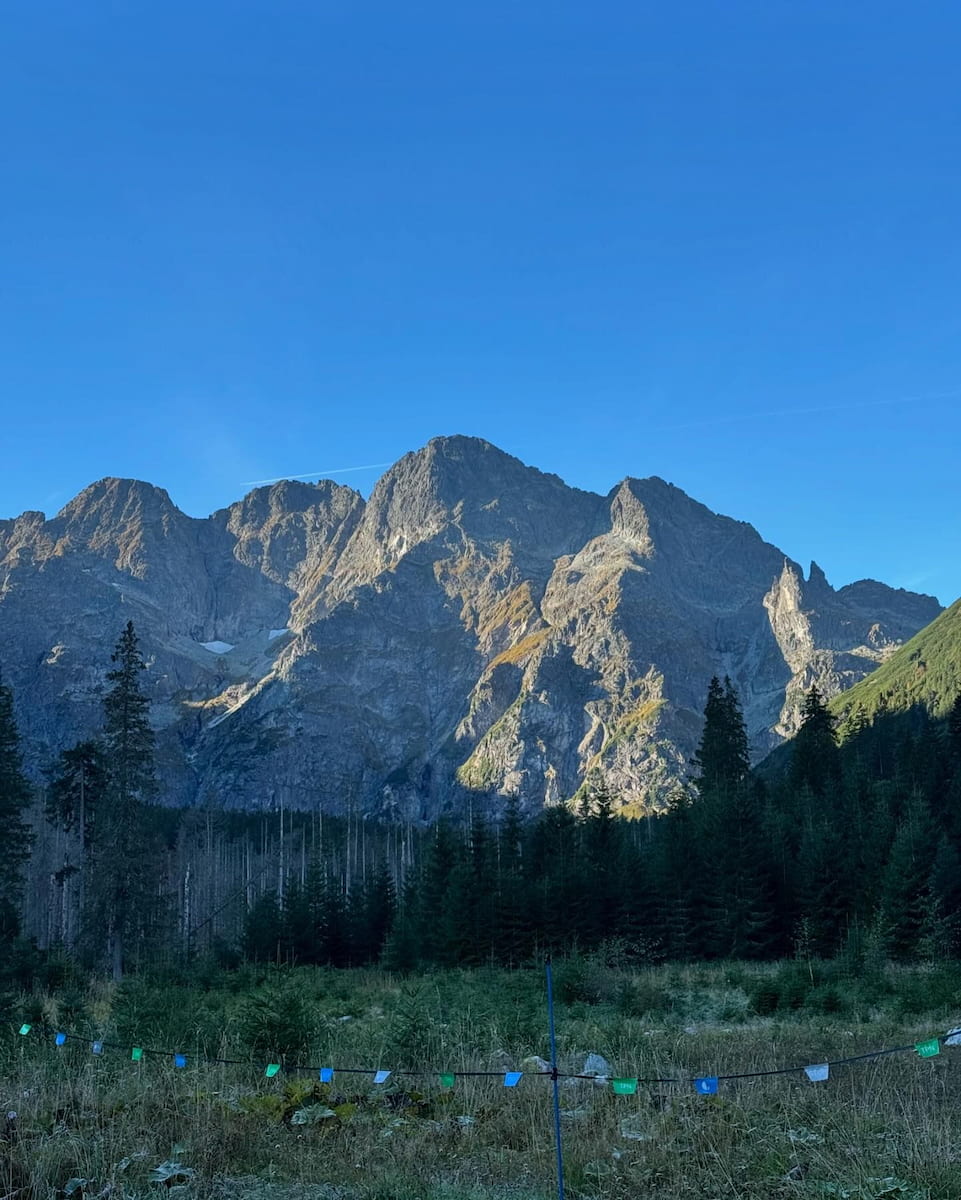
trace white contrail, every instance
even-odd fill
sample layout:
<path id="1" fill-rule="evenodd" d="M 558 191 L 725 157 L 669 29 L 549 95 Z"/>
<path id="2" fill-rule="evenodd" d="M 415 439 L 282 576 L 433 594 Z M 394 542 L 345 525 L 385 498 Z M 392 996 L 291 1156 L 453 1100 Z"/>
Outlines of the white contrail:
<path id="1" fill-rule="evenodd" d="M 288 480 L 293 480 L 313 478 L 325 478 L 331 475 L 377 469 L 392 465 L 389 461 L 381 463 L 334 469 L 326 469 L 296 474 L 289 474 L 273 478 L 254 481 L 246 481 L 242 486 L 260 486 Z"/>
<path id="2" fill-rule="evenodd" d="M 671 432 L 698 428 L 719 426 L 753 420 L 759 418 L 808 415 L 847 411 L 854 409 L 871 409 L 884 406 L 892 406 L 912 403 L 919 404 L 954 398 L 961 396 L 961 389 L 955 389 L 950 391 L 869 401 L 857 401 L 840 404 L 797 408 L 745 412 L 729 416 L 691 422 L 676 425 L 655 427 L 646 432 L 650 433 Z"/>

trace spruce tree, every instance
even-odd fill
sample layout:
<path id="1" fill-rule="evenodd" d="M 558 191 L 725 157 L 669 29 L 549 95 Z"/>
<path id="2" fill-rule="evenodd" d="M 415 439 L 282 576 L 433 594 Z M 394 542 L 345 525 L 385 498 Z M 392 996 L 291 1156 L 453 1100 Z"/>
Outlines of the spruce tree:
<path id="1" fill-rule="evenodd" d="M 245 918 L 243 938 L 243 952 L 246 959 L 253 962 L 265 962 L 278 961 L 282 953 L 284 937 L 284 923 L 276 892 L 271 890 L 261 895 L 250 908 Z"/>
<path id="2" fill-rule="evenodd" d="M 89 898 L 89 920 L 94 936 L 105 934 L 107 957 L 114 979 L 122 978 L 125 960 L 133 942 L 144 942 L 152 931 L 159 905 L 159 852 L 147 803 L 154 798 L 157 788 L 154 767 L 154 735 L 149 723 L 149 701 L 141 689 L 140 674 L 146 669 L 132 622 L 128 622 L 112 656 L 115 667 L 106 675 L 109 688 L 103 699 L 104 722 L 103 743 L 108 782 L 96 822 L 92 847 Z"/>
<path id="3" fill-rule="evenodd" d="M 955 699 L 949 714 L 947 730 L 948 734 L 948 742 L 952 756 L 961 765 L 961 692 Z"/>
<path id="4" fill-rule="evenodd" d="M 22 893 L 25 864 L 29 858 L 32 836 L 24 817 L 32 792 L 23 770 L 18 731 L 14 715 L 12 689 L 0 680 L 0 942 L 6 936 L 15 936 L 19 929 L 19 907 Z"/>
<path id="5" fill-rule="evenodd" d="M 693 859 L 699 879 L 698 894 L 692 903 L 699 916 L 701 951 L 709 956 L 760 957 L 765 953 L 773 935 L 773 880 L 766 856 L 763 821 L 764 795 L 749 779 L 750 764 L 747 733 L 739 699 L 729 677 L 722 684 L 715 675 L 709 685 L 702 736 L 693 762 L 698 772 L 694 782 L 699 797 L 690 815 L 696 832 L 693 845 L 686 851 Z"/>
<path id="6" fill-rule="evenodd" d="M 351 912 L 351 961 L 356 965 L 365 965 L 377 962 L 383 951 L 393 921 L 396 908 L 396 899 L 393 879 L 386 862 L 381 862 L 352 899 Z"/>
<path id="7" fill-rule="evenodd" d="M 790 781 L 796 793 L 806 785 L 815 796 L 823 797 L 831 794 L 841 782 L 841 767 L 834 718 L 815 684 L 806 695 L 801 714 L 801 724 L 792 744 Z"/>
<path id="8" fill-rule="evenodd" d="M 930 899 L 929 915 L 925 931 L 932 953 L 932 957 L 956 956 L 961 948 L 961 857 L 946 836 L 942 835 L 939 841 L 928 882 L 928 892 Z"/>
<path id="9" fill-rule="evenodd" d="M 85 740 L 61 752 L 56 764 L 47 773 L 49 782 L 46 795 L 45 814 L 48 822 L 61 829 L 66 836 L 63 864 L 56 876 L 63 889 L 62 903 L 65 911 L 82 922 L 85 913 L 90 851 L 94 842 L 97 814 L 101 815 L 107 794 L 108 776 L 106 761 L 101 744 L 94 740 Z M 74 948 L 75 919 L 65 921 L 64 938 L 70 949 Z"/>
<path id="10" fill-rule="evenodd" d="M 383 949 L 382 962 L 386 970 L 405 974 L 415 969 L 421 961 L 421 949 L 418 937 L 417 923 L 418 913 L 418 883 L 415 875 L 402 888 L 398 907 Z"/>
<path id="11" fill-rule="evenodd" d="M 692 808 L 694 803 L 690 795 L 680 787 L 672 794 L 670 811 L 658 821 L 654 831 L 654 845 L 650 856 L 652 880 L 655 893 L 653 937 L 662 950 L 665 958 L 671 961 L 689 961 L 703 954 L 703 870 L 696 840 L 697 835 Z"/>
<path id="12" fill-rule="evenodd" d="M 852 908 L 848 891 L 853 879 L 841 866 L 846 840 L 852 833 L 828 815 L 824 820 L 809 819 L 805 824 L 798 853 L 797 882 L 798 926 L 803 923 L 808 954 L 819 957 L 830 957 L 839 951 L 847 931 Z"/>
<path id="13" fill-rule="evenodd" d="M 907 811 L 895 837 L 883 879 L 880 918 L 882 933 L 889 956 L 898 961 L 911 961 L 918 958 L 923 935 L 929 926 L 932 910 L 930 887 L 937 850 L 936 832 L 926 808 L 916 802 Z"/>
<path id="14" fill-rule="evenodd" d="M 745 779 L 750 768 L 747 734 L 737 694 L 729 678 L 725 677 L 723 684 L 716 675 L 710 680 L 704 712 L 704 724 L 700 741 L 693 760 L 696 771 L 693 782 L 701 796 L 728 793 Z"/>
<path id="15" fill-rule="evenodd" d="M 149 722 L 150 701 L 141 689 L 140 676 L 146 669 L 132 621 L 128 622 L 110 659 L 117 665 L 107 675 L 107 681 L 111 686 L 103 698 L 104 724 L 103 742 L 110 775 L 110 792 L 121 814 L 127 806 L 146 803 L 155 798 L 157 790 L 154 761 L 155 736 Z"/>
<path id="16" fill-rule="evenodd" d="M 586 876 L 581 909 L 581 934 L 586 945 L 592 947 L 619 934 L 626 898 L 626 872 L 623 860 L 624 827 L 615 816 L 615 798 L 601 779 L 587 791 L 580 826 L 580 844 L 579 863 Z"/>
<path id="17" fill-rule="evenodd" d="M 497 833 L 497 856 L 495 922 L 495 953 L 500 962 L 508 966 L 515 966 L 529 954 L 530 911 L 526 893 L 526 880 L 524 874 L 524 830 L 518 798 L 514 793 L 508 797 Z"/>

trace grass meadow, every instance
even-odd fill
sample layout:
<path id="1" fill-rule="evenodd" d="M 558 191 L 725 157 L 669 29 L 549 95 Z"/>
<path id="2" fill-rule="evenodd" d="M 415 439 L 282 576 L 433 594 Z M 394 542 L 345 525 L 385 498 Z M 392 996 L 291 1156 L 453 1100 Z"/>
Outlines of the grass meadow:
<path id="1" fill-rule="evenodd" d="M 454 1070 L 521 1070 L 532 1055 L 548 1056 L 543 968 L 457 971 L 398 977 L 380 971 L 246 969 L 130 979 L 120 986 L 66 978 L 50 993 L 5 996 L 0 1048 L 0 1198 L 243 1197 L 283 1200 L 469 1200 L 556 1196 L 550 1082 L 528 1073 L 513 1090 L 492 1078 L 459 1079 L 446 1088 L 439 1075 Z M 723 1198 L 847 1197 L 851 1200 L 958 1200 L 961 1196 L 961 1048 L 945 1048 L 933 1059 L 907 1053 L 835 1068 L 827 1082 L 811 1083 L 802 1073 L 720 1084 L 717 1096 L 697 1095 L 690 1083 L 641 1085 L 636 1095 L 613 1095 L 610 1086 L 565 1080 L 560 1089 L 568 1197 L 576 1198 L 682 1197 Z M 836 963 L 628 967 L 615 954 L 560 962 L 555 966 L 559 1067 L 579 1072 L 588 1054 L 604 1055 L 615 1075 L 677 1077 L 802 1066 L 940 1035 L 961 1021 L 961 966 L 855 969 Z M 378 1086 L 370 1075 L 337 1074 L 329 1084 L 294 1064 L 426 1070 L 426 1077 L 397 1076 Z M 133 1045 L 183 1052 L 188 1066 L 178 1070 L 168 1054 L 129 1060 Z M 94 1056 L 86 1039 L 117 1043 Z M 56 1029 L 80 1035 L 57 1048 Z M 273 1078 L 264 1077 L 267 1062 L 285 1064 Z M 203 1056 L 245 1060 L 240 1064 L 203 1062 Z M 27 1037 L 16 1033 L 22 1020 L 35 1025 Z"/>

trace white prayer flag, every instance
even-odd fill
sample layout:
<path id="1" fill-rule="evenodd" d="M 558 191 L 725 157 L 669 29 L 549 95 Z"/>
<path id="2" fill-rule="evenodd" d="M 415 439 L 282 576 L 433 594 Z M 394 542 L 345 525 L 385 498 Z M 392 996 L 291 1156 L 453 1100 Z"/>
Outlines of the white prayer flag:
<path id="1" fill-rule="evenodd" d="M 806 1066 L 804 1070 L 809 1080 L 814 1082 L 827 1080 L 829 1077 L 829 1063 Z"/>

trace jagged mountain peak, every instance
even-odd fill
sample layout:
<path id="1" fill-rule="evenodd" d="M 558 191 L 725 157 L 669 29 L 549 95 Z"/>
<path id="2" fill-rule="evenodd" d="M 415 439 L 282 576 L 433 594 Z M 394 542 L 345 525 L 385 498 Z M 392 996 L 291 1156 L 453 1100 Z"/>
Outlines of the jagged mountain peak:
<path id="1" fill-rule="evenodd" d="M 460 435 L 433 439 L 426 446 L 405 455 L 378 480 L 370 496 L 362 522 L 345 556 L 345 568 L 350 584 L 369 581 L 432 544 L 440 557 L 477 552 L 494 555 L 506 545 L 523 559 L 553 560 L 558 555 L 573 552 L 590 530 L 605 502 L 601 496 L 570 487 L 559 477 L 527 465 L 483 439 Z"/>
<path id="2" fill-rule="evenodd" d="M 331 480 L 266 484 L 206 519 L 185 516 L 162 489 L 136 480 L 103 479 L 83 491 L 51 521 L 36 513 L 0 523 L 0 650 L 10 666 L 27 740 L 39 761 L 96 726 L 99 673 L 125 620 L 133 618 L 144 645 L 170 800 L 248 806 L 341 806 L 351 797 L 366 810 L 426 818 L 477 793 L 518 792 L 527 806 L 569 799 L 590 780 L 604 779 L 638 812 L 683 776 L 700 728 L 704 692 L 711 674 L 729 674 L 742 697 L 754 751 L 761 752 L 790 732 L 805 688 L 816 681 L 829 696 L 854 683 L 939 611 L 936 601 L 865 580 L 834 592 L 815 563 L 806 582 L 801 568 L 746 523 L 719 515 L 661 477 L 627 477 L 605 496 L 579 490 L 477 437 L 438 437 L 399 460 L 376 483 L 369 499 Z"/>
<path id="3" fill-rule="evenodd" d="M 361 494 L 348 486 L 325 478 L 312 483 L 286 479 L 254 488 L 240 500 L 211 514 L 214 521 L 249 520 L 265 520 L 279 514 L 304 513 L 311 509 L 332 504 L 347 506 L 364 503 Z"/>
<path id="4" fill-rule="evenodd" d="M 145 481 L 130 478 L 107 476 L 89 485 L 80 492 L 57 513 L 55 520 L 72 523 L 93 518 L 101 520 L 124 515 L 128 517 L 133 515 L 152 516 L 162 513 L 174 513 L 185 516 L 173 502 L 165 489 Z"/>
<path id="5" fill-rule="evenodd" d="M 556 495 L 579 491 L 568 486 L 559 476 L 541 471 L 483 439 L 464 435 L 453 435 L 431 439 L 423 448 L 407 453 L 378 480 L 371 495 L 371 505 L 378 505 L 399 495 L 406 502 L 426 508 L 455 509 L 488 505 L 512 493 L 514 501 L 523 500 L 526 494 L 547 490 Z"/>

